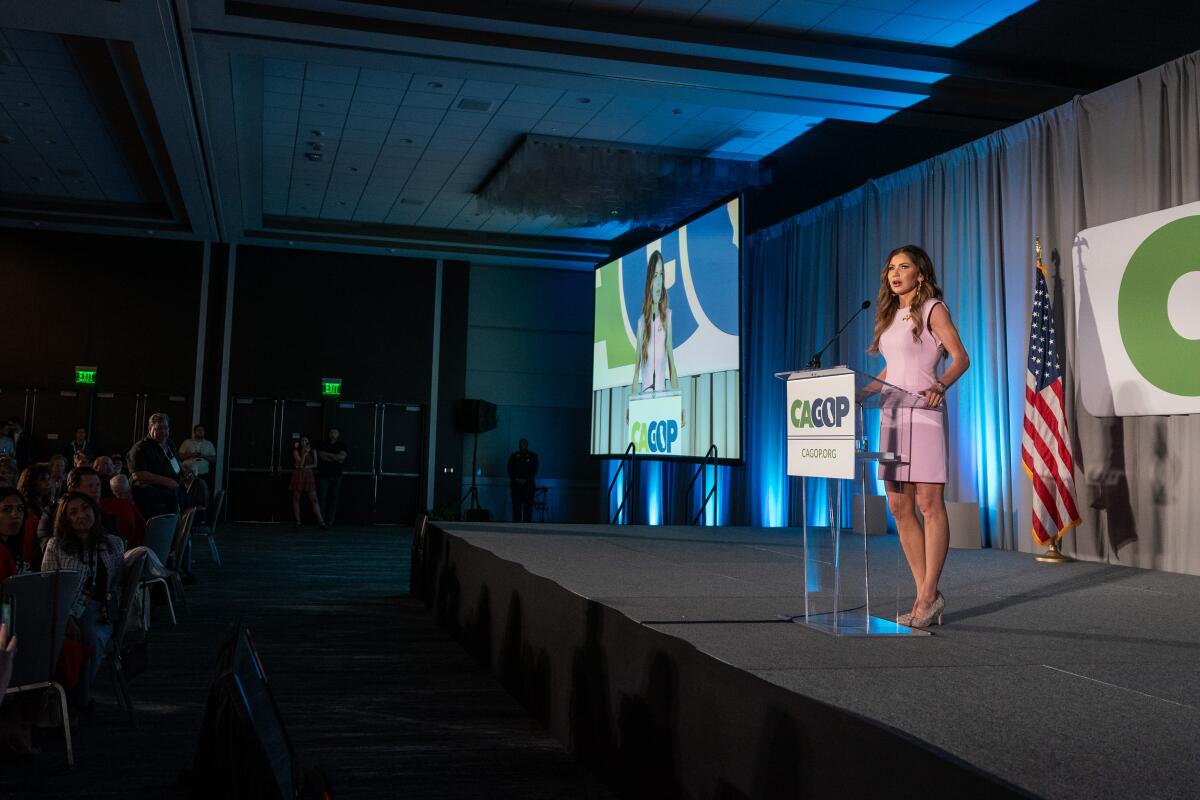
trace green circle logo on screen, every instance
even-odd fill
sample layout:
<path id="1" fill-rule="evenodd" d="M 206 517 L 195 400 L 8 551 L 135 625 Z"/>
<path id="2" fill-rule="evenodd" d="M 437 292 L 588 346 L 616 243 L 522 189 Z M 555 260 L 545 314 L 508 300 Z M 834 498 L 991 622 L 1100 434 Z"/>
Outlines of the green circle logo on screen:
<path id="1" fill-rule="evenodd" d="M 1118 300 L 1118 318 L 1121 337 L 1128 355 L 1137 371 L 1150 383 L 1163 391 L 1180 396 L 1200 396 L 1200 303 L 1200 216 L 1190 216 L 1167 223 L 1149 235 L 1133 253 L 1122 278 Z"/>

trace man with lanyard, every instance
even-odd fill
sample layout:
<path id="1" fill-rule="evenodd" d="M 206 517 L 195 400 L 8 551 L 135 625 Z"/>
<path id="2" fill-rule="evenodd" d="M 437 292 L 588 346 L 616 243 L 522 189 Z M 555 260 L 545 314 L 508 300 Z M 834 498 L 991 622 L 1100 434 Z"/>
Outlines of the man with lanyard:
<path id="1" fill-rule="evenodd" d="M 159 412 L 151 415 L 149 419 L 147 437 L 133 445 L 128 455 L 128 464 L 133 484 L 133 500 L 146 519 L 162 514 L 179 513 L 181 505 L 191 505 L 181 488 L 180 478 L 181 470 L 180 464 L 169 438 L 170 430 L 170 420 L 167 414 Z"/>

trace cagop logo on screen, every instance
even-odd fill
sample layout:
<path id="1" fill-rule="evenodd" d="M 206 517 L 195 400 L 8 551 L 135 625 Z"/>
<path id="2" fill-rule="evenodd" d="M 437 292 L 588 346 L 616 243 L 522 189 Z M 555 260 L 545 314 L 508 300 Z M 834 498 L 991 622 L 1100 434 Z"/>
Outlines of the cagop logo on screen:
<path id="1" fill-rule="evenodd" d="M 1200 413 L 1200 300 L 1200 203 L 1194 203 L 1085 230 L 1077 234 L 1074 248 L 1079 384 L 1085 407 L 1094 416 L 1154 415 Z"/>
<path id="2" fill-rule="evenodd" d="M 791 404 L 789 416 L 792 427 L 799 429 L 808 428 L 841 428 L 843 421 L 850 412 L 850 400 L 846 395 L 809 399 L 796 398 Z"/>
<path id="3" fill-rule="evenodd" d="M 663 419 L 653 420 L 647 423 L 639 422 L 633 423 L 632 428 L 633 443 L 637 452 L 664 455 L 673 455 L 674 446 L 679 438 L 679 422 L 673 419 Z"/>

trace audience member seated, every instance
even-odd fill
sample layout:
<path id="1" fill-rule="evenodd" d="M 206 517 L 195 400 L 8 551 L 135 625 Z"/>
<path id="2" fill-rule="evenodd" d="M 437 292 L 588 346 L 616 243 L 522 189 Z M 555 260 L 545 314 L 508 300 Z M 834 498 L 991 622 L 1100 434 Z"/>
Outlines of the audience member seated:
<path id="1" fill-rule="evenodd" d="M 16 488 L 18 481 L 19 472 L 16 460 L 11 457 L 0 457 L 0 487 L 9 487 Z"/>
<path id="2" fill-rule="evenodd" d="M 21 554 L 21 541 L 25 515 L 24 501 L 19 491 L 12 487 L 0 487 L 0 582 L 20 572 Z"/>
<path id="3" fill-rule="evenodd" d="M 22 560 L 27 564 L 35 563 L 34 550 L 39 550 L 37 540 L 37 530 L 42 516 L 51 513 L 53 505 L 50 499 L 50 476 L 49 467 L 44 463 L 37 463 L 26 468 L 22 473 L 17 486 L 23 497 L 26 511 L 22 541 Z"/>
<path id="4" fill-rule="evenodd" d="M 81 493 L 89 497 L 98 504 L 101 497 L 100 480 L 96 471 L 90 467 L 78 467 L 71 470 L 67 477 L 66 486 L 67 493 Z M 63 502 L 61 497 L 52 512 L 44 514 L 39 522 L 37 534 L 38 542 L 38 551 L 35 555 L 35 562 L 39 560 L 53 536 L 55 521 L 61 510 Z M 100 510 L 99 515 L 99 522 L 108 534 L 116 531 L 116 521 L 108 514 Z"/>
<path id="5" fill-rule="evenodd" d="M 91 648 L 88 660 L 72 693 L 76 707 L 87 712 L 91 707 L 91 685 L 102 663 L 112 631 L 111 619 L 119 605 L 118 595 L 123 564 L 124 545 L 120 539 L 105 532 L 101 522 L 100 510 L 93 498 L 80 492 L 69 491 L 60 503 L 56 512 L 53 537 L 47 545 L 42 565 L 43 571 L 60 570 L 80 570 L 83 580 L 79 593 L 73 601 L 67 627 L 67 636 Z"/>
<path id="6" fill-rule="evenodd" d="M 11 433 L 13 421 L 11 419 L 0 426 L 0 457 L 16 457 L 16 441 Z"/>
<path id="7" fill-rule="evenodd" d="M 110 491 L 108 497 L 103 497 L 99 502 L 100 508 L 114 519 L 116 527 L 114 532 L 125 541 L 127 550 L 144 544 L 146 522 L 144 518 L 132 500 L 132 491 L 127 477 L 123 475 L 115 475 L 110 478 Z"/>
<path id="8" fill-rule="evenodd" d="M 192 437 L 183 441 L 178 448 L 178 455 L 184 465 L 190 467 L 193 474 L 211 487 L 211 471 L 215 464 L 216 450 L 212 442 L 206 439 L 206 431 L 204 426 L 198 424 L 193 427 Z"/>
<path id="9" fill-rule="evenodd" d="M 125 455 L 120 453 L 115 453 L 110 456 L 113 465 L 114 475 L 118 475 L 123 474 L 128 475 L 125 468 Z"/>
<path id="10" fill-rule="evenodd" d="M 88 466 L 92 466 L 93 459 L 83 450 L 74 452 L 72 459 L 72 467 Z"/>
<path id="11" fill-rule="evenodd" d="M 190 505 L 181 488 L 180 477 L 181 467 L 169 438 L 170 430 L 169 416 L 164 413 L 153 413 L 149 419 L 147 436 L 132 447 L 129 453 L 128 465 L 131 473 L 133 489 L 133 498 L 145 518 L 170 513 L 178 513 L 182 505 Z"/>
<path id="12" fill-rule="evenodd" d="M 112 477 L 116 474 L 112 460 L 109 456 L 102 456 L 96 458 L 91 465 L 97 472 L 101 480 L 101 498 L 113 497 L 110 484 Z"/>
<path id="13" fill-rule="evenodd" d="M 67 460 L 61 453 L 55 453 L 47 461 L 50 471 L 50 500 L 52 503 L 57 501 L 60 496 L 65 492 L 65 482 L 67 471 Z"/>

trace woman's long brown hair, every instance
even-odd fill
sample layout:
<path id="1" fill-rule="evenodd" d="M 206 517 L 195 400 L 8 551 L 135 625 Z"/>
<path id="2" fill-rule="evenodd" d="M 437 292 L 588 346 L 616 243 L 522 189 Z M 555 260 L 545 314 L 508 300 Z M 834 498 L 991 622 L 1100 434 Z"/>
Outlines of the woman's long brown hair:
<path id="1" fill-rule="evenodd" d="M 77 533 L 70 524 L 66 509 L 69 502 L 78 500 L 86 502 L 93 512 L 93 524 L 88 537 L 88 546 L 107 550 L 109 546 L 101 518 L 101 510 L 93 498 L 80 492 L 72 491 L 64 495 L 59 503 L 54 521 L 53 532 L 54 538 L 60 539 L 60 545 L 65 552 L 76 554 L 83 550 L 83 545 Z"/>
<path id="2" fill-rule="evenodd" d="M 876 304 L 876 313 L 873 340 L 867 352 L 878 353 L 880 337 L 888 329 L 900 307 L 898 297 L 891 290 L 888 278 L 889 264 L 894 257 L 900 254 L 908 255 L 917 269 L 919 277 L 924 279 L 918 285 L 917 291 L 908 308 L 912 317 L 913 341 L 919 341 L 924 327 L 923 307 L 926 301 L 933 299 L 942 299 L 943 293 L 937 284 L 933 265 L 929 255 L 917 245 L 908 244 L 897 248 L 889 253 L 881 274 L 881 282 Z"/>
<path id="3" fill-rule="evenodd" d="M 658 315 L 664 327 L 666 326 L 667 302 L 667 288 L 665 284 L 665 266 L 663 257 L 660 251 L 655 250 L 651 255 L 648 263 L 644 288 L 644 297 L 642 311 L 642 338 L 641 363 L 645 365 L 648 349 L 648 343 L 652 333 L 652 313 L 653 307 L 652 286 L 656 269 L 656 263 L 663 267 L 663 286 L 658 308 Z"/>

